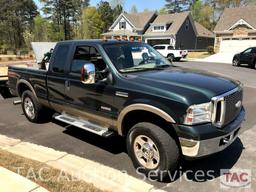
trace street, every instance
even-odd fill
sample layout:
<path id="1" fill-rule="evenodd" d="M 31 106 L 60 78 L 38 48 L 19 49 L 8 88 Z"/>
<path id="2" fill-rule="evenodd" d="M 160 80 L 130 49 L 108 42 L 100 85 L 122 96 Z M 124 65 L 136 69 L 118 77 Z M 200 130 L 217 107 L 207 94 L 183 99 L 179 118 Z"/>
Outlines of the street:
<path id="1" fill-rule="evenodd" d="M 11 99 L 0 100 L 0 134 L 52 148 L 92 160 L 117 169 L 126 171 L 131 175 L 139 178 L 143 178 L 141 174 L 137 174 L 126 152 L 124 139 L 120 137 L 105 139 L 82 130 L 78 128 L 72 127 L 54 120 L 51 122 L 43 124 L 34 124 L 29 122 L 24 116 L 20 105 L 15 106 L 11 103 L 18 98 L 9 98 Z M 189 187 L 191 191 L 205 191 L 210 189 L 214 191 L 219 190 L 219 184 L 217 180 L 220 175 L 220 169 L 229 169 L 243 161 L 243 148 L 243 140 L 238 138 L 228 149 L 213 156 L 194 161 L 184 160 L 181 165 L 181 172 L 188 170 L 200 170 L 205 171 L 210 170 L 214 170 L 214 179 L 206 177 L 200 183 L 195 179 L 193 174 L 188 175 L 189 181 L 182 179 L 182 175 L 178 176 L 175 182 L 171 182 L 167 181 L 163 183 L 148 181 L 158 187 L 168 191 L 184 191 Z M 242 67 L 238 68 L 233 67 L 227 64 L 200 63 L 198 62 L 178 62 L 173 65 L 194 69 L 205 70 L 220 75 L 238 80 L 242 82 L 244 86 L 244 105 L 247 113 L 246 120 L 243 124 L 240 134 L 250 130 L 256 125 L 256 120 L 255 116 L 256 110 L 256 101 L 255 97 L 256 93 L 256 70 Z M 255 157 L 255 152 L 248 161 L 252 162 Z M 246 167 L 250 169 L 253 167 Z"/>

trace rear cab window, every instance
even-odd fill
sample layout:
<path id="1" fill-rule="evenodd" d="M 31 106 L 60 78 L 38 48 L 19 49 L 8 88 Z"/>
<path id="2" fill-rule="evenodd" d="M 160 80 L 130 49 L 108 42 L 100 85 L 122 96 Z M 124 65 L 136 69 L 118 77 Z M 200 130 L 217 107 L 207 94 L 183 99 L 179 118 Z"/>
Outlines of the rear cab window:
<path id="1" fill-rule="evenodd" d="M 54 62 L 52 64 L 52 71 L 56 73 L 64 73 L 65 71 L 65 65 L 67 61 L 69 54 L 70 46 L 67 44 L 62 44 L 57 47 L 56 52 L 54 58 Z"/>
<path id="2" fill-rule="evenodd" d="M 168 46 L 168 50 L 174 50 L 174 47 L 172 46 Z"/>

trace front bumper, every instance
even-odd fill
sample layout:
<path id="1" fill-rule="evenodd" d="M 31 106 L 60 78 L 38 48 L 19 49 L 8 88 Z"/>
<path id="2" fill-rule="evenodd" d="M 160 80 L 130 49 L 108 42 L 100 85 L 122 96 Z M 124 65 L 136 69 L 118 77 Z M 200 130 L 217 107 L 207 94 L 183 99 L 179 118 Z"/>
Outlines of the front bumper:
<path id="1" fill-rule="evenodd" d="M 245 111 L 243 108 L 240 113 L 236 119 L 232 122 L 221 129 L 214 126 L 211 123 L 202 125 L 192 126 L 187 126 L 181 125 L 177 126 L 177 129 L 183 155 L 188 157 L 193 158 L 201 157 L 216 153 L 223 150 L 233 143 L 236 139 L 238 137 L 238 133 L 242 123 L 245 118 Z"/>

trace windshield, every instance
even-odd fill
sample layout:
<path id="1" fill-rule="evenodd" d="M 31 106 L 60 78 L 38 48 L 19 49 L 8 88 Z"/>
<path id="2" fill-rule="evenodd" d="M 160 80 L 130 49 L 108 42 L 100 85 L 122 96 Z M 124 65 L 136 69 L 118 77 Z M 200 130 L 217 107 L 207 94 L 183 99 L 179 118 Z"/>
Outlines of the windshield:
<path id="1" fill-rule="evenodd" d="M 153 70 L 171 66 L 171 63 L 159 53 L 149 45 L 141 43 L 125 43 L 121 44 L 122 43 L 118 44 L 104 45 L 104 48 L 107 54 L 119 72 L 123 73 L 136 72 L 138 71 Z"/>

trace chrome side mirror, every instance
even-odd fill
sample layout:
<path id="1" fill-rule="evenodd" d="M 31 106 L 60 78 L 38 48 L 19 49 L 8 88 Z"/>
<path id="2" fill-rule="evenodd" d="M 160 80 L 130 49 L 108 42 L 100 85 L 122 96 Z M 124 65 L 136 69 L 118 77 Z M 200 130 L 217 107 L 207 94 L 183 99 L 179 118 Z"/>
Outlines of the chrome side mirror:
<path id="1" fill-rule="evenodd" d="M 95 65 L 91 63 L 87 64 L 86 64 L 82 67 L 81 72 L 81 82 L 85 84 L 94 84 L 95 82 Z"/>

